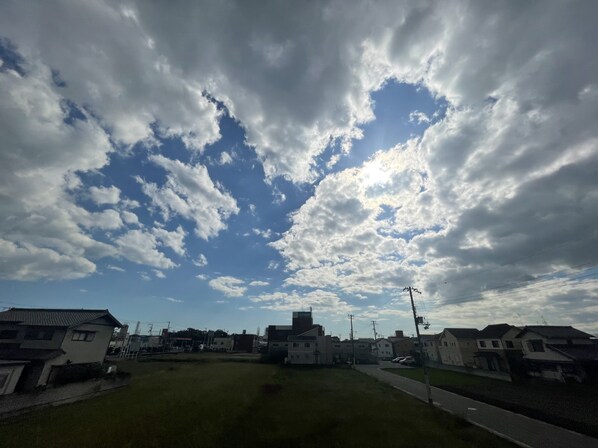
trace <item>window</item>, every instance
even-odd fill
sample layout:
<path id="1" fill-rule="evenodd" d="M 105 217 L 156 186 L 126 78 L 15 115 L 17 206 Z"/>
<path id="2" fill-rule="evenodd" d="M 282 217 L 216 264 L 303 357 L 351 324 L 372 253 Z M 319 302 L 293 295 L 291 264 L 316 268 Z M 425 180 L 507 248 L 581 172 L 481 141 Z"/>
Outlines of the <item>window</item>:
<path id="1" fill-rule="evenodd" d="M 540 338 L 536 340 L 531 340 L 527 341 L 527 343 L 528 347 L 531 352 L 542 352 L 546 351 L 544 349 L 543 342 Z"/>
<path id="2" fill-rule="evenodd" d="M 272 346 L 277 347 L 280 345 L 277 343 L 273 343 Z"/>
<path id="3" fill-rule="evenodd" d="M 499 348 L 499 342 L 496 340 L 492 340 L 492 347 L 497 348 Z"/>
<path id="4" fill-rule="evenodd" d="M 513 341 L 509 340 L 507 340 L 506 343 L 506 347 L 509 348 L 514 348 L 514 346 Z"/>
<path id="5" fill-rule="evenodd" d="M 486 342 L 482 340 L 480 341 L 479 342 L 479 346 L 483 348 L 487 347 L 486 346 Z"/>
<path id="6" fill-rule="evenodd" d="M 448 344 L 445 340 L 444 345 L 446 347 L 448 347 Z"/>
<path id="7" fill-rule="evenodd" d="M 309 348 L 310 347 L 310 343 L 306 343 L 308 342 L 304 343 L 304 347 Z"/>
<path id="8" fill-rule="evenodd" d="M 90 342 L 94 340 L 95 334 L 94 332 L 84 331 L 73 331 L 72 341 L 81 341 Z"/>
<path id="9" fill-rule="evenodd" d="M 0 331 L 0 339 L 16 339 L 18 334 L 18 330 L 4 330 Z"/>
<path id="10" fill-rule="evenodd" d="M 36 328 L 31 328 L 26 331 L 25 338 L 27 340 L 51 340 L 54 334 L 54 330 L 50 329 Z"/>
<path id="11" fill-rule="evenodd" d="M 293 344 L 293 348 L 294 346 L 295 348 L 298 347 L 298 343 L 294 342 Z"/>

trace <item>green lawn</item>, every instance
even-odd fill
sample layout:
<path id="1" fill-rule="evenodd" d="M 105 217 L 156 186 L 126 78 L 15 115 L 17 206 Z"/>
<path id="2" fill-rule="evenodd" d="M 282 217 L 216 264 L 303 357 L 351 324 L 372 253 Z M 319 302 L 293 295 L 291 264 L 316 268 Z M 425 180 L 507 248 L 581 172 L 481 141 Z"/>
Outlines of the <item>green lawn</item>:
<path id="1" fill-rule="evenodd" d="M 333 368 L 320 369 L 296 368 L 245 362 L 164 362 L 124 362 L 120 365 L 134 374 L 131 386 L 117 392 L 87 401 L 35 412 L 0 425 L 0 444 L 1 448 L 44 447 L 148 447 L 368 447 L 508 447 L 512 445 L 439 410 L 429 408 L 422 403 L 360 373 L 349 369 Z"/>

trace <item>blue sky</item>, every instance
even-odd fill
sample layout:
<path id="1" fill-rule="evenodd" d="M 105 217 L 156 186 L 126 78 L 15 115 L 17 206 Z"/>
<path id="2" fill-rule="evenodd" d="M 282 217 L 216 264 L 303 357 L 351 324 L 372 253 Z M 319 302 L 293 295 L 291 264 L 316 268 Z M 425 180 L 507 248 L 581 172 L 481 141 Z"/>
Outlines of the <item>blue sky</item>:
<path id="1" fill-rule="evenodd" d="M 596 214 L 596 131 L 591 118 L 598 112 L 598 67 L 588 55 L 595 30 L 587 21 L 594 6 L 582 4 L 567 10 L 557 2 L 517 12 L 515 4 L 450 8 L 438 2 L 422 8 L 385 3 L 374 10 L 365 2 L 343 7 L 343 14 L 329 16 L 327 3 L 303 8 L 288 2 L 285 16 L 274 21 L 275 5 L 189 3 L 175 11 L 164 5 L 139 2 L 80 4 L 66 1 L 56 6 L 11 4 L 0 7 L 0 216 L 0 306 L 109 308 L 122 322 L 180 329 L 188 327 L 254 331 L 269 324 L 289 322 L 292 311 L 313 307 L 315 318 L 333 334 L 348 336 L 348 312 L 356 315 L 356 335 L 371 336 L 371 320 L 385 336 L 397 329 L 414 332 L 408 299 L 401 289 L 408 284 L 420 288 L 417 307 L 432 323 L 431 330 L 496 323 L 534 324 L 542 319 L 596 333 L 598 309 Z M 484 28 L 485 52 L 474 42 Z M 575 75 L 565 69 L 573 60 Z"/>

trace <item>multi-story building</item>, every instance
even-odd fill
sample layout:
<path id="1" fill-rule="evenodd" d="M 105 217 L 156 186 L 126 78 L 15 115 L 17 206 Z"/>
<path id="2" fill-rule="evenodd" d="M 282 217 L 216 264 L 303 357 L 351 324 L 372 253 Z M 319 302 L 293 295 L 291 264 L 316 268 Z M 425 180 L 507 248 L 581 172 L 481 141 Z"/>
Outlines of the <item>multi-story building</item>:
<path id="1" fill-rule="evenodd" d="M 267 352 L 270 357 L 280 359 L 284 359 L 288 357 L 289 342 L 288 340 L 289 336 L 296 336 L 311 330 L 315 329 L 317 334 L 320 336 L 324 335 L 324 330 L 321 325 L 313 324 L 312 312 L 311 311 L 293 312 L 292 321 L 292 325 L 269 325 L 266 330 L 267 334 Z"/>
<path id="2" fill-rule="evenodd" d="M 510 365 L 518 363 L 522 356 L 521 343 L 517 336 L 522 330 L 509 324 L 504 323 L 502 324 L 489 325 L 479 332 L 476 339 L 477 351 L 474 355 L 474 363 L 475 367 L 491 371 L 510 373 Z"/>
<path id="3" fill-rule="evenodd" d="M 476 341 L 479 330 L 468 328 L 447 328 L 440 334 L 438 348 L 442 364 L 458 366 L 474 367 L 474 357 L 477 347 Z"/>

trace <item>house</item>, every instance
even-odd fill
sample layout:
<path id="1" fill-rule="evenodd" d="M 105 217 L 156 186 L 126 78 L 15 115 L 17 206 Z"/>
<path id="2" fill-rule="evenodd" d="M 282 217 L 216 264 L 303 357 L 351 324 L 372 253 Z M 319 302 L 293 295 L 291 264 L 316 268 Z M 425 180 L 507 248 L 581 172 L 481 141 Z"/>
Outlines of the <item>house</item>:
<path id="1" fill-rule="evenodd" d="M 333 360 L 332 345 L 331 336 L 322 334 L 317 327 L 297 335 L 292 335 L 288 337 L 288 364 L 310 364 L 323 365 L 332 364 Z"/>
<path id="2" fill-rule="evenodd" d="M 528 367 L 528 373 L 533 376 L 565 382 L 569 378 L 580 382 L 586 379 L 590 373 L 596 374 L 598 365 L 598 348 L 594 342 L 593 336 L 570 326 L 527 326 L 516 336 L 522 343 L 523 357 Z"/>
<path id="3" fill-rule="evenodd" d="M 80 364 L 103 363 L 115 327 L 121 327 L 120 322 L 106 310 L 66 309 L 44 309 L 12 308 L 0 313 L 0 361 L 16 361 L 27 362 L 22 370 L 16 388 L 20 390 L 28 390 L 51 383 L 55 375 L 67 364 Z"/>
<path id="4" fill-rule="evenodd" d="M 474 356 L 474 366 L 480 369 L 508 373 L 511 371 L 510 365 L 514 365 L 519 363 L 522 357 L 521 342 L 517 337 L 522 330 L 506 323 L 489 325 L 479 332 L 476 340 L 477 350 Z"/>
<path id="5" fill-rule="evenodd" d="M 392 343 L 388 339 L 384 338 L 380 338 L 375 340 L 372 344 L 372 350 L 375 356 L 380 360 L 390 360 L 394 358 L 394 353 Z"/>
<path id="6" fill-rule="evenodd" d="M 270 357 L 280 359 L 288 358 L 289 337 L 299 335 L 313 329 L 320 335 L 324 335 L 324 330 L 321 325 L 313 324 L 312 312 L 310 311 L 293 312 L 292 319 L 292 325 L 269 325 L 266 330 L 267 336 L 267 352 Z"/>
<path id="7" fill-rule="evenodd" d="M 439 349 L 439 344 L 440 334 L 430 335 L 432 334 L 422 334 L 421 337 L 423 347 L 423 351 L 425 358 L 429 361 L 437 363 L 441 363 L 441 359 Z"/>
<path id="8" fill-rule="evenodd" d="M 228 352 L 233 351 L 234 345 L 234 340 L 233 336 L 228 336 L 224 337 L 214 337 L 211 345 L 211 349 L 215 351 Z"/>
<path id="9" fill-rule="evenodd" d="M 477 350 L 477 346 L 476 342 L 479 331 L 477 329 L 465 328 L 445 328 L 439 337 L 439 341 L 438 348 L 442 364 L 458 366 L 473 367 L 474 363 L 474 354 Z"/>
<path id="10" fill-rule="evenodd" d="M 345 340 L 341 341 L 335 337 L 332 341 L 333 360 L 337 363 L 352 363 L 354 355 L 356 364 L 366 364 L 375 363 L 376 359 L 374 354 L 372 354 L 371 347 L 373 341 L 369 339 L 363 339 Z"/>
<path id="11" fill-rule="evenodd" d="M 409 337 L 404 336 L 403 331 L 397 330 L 394 335 L 387 338 L 392 344 L 393 352 L 395 357 L 400 356 L 407 356 L 411 355 L 415 348 L 414 341 Z"/>

